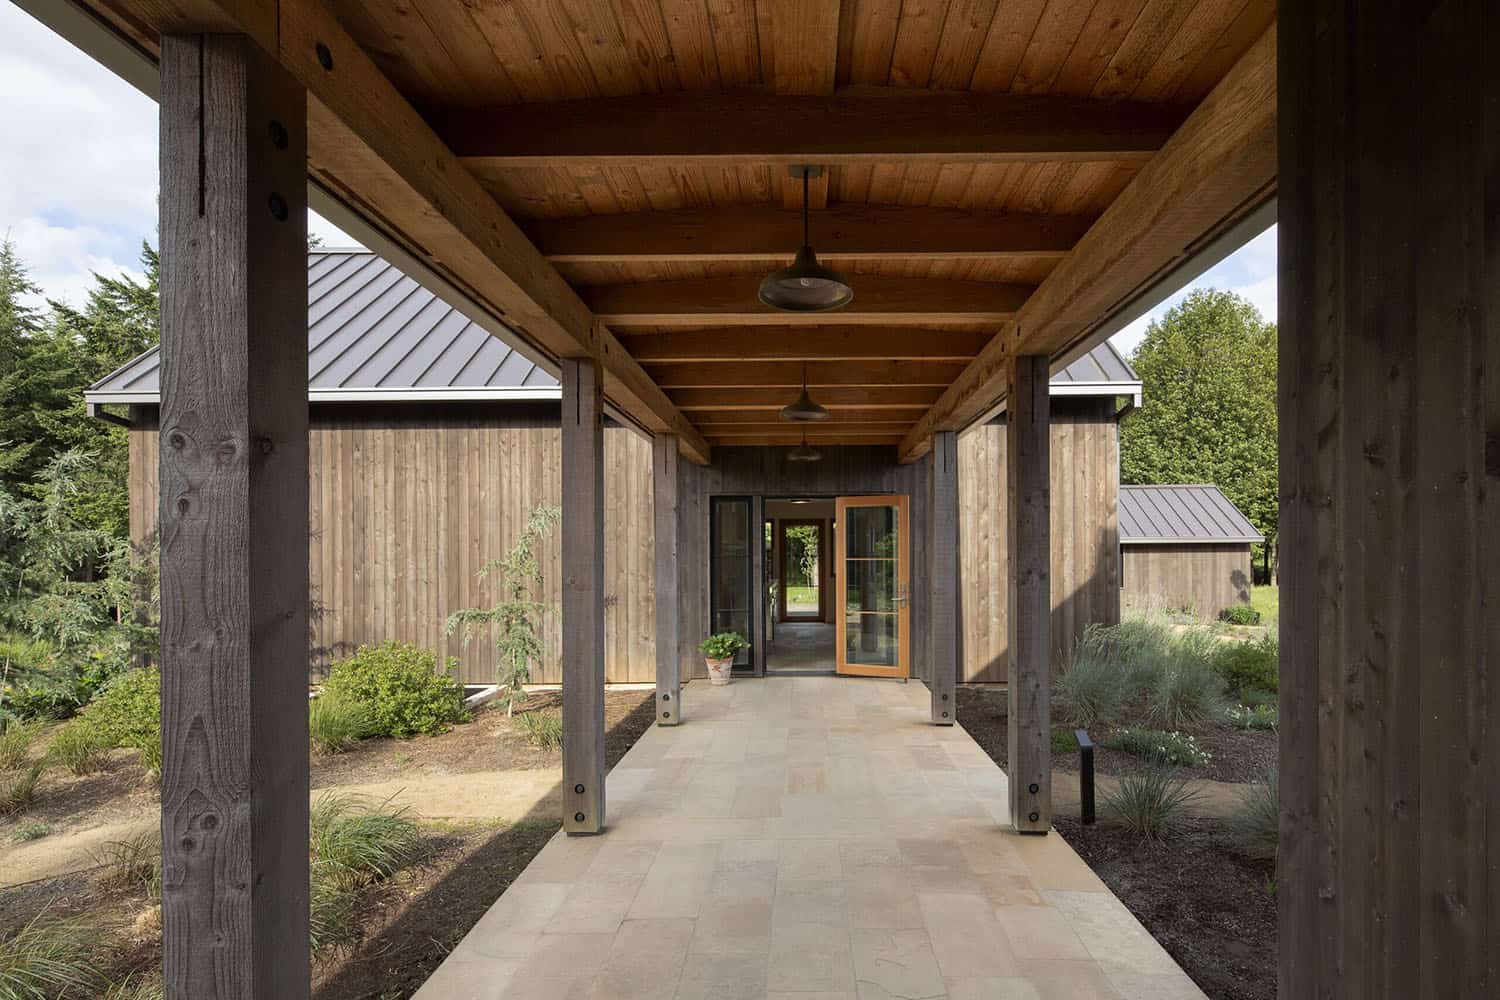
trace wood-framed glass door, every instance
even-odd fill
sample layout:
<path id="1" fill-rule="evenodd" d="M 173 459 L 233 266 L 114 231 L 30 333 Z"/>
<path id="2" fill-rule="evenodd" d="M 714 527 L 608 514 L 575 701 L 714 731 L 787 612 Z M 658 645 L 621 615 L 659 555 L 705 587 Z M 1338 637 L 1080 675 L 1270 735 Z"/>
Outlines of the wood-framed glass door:
<path id="1" fill-rule="evenodd" d="M 839 674 L 907 678 L 910 666 L 909 577 L 909 503 L 905 495 L 841 497 L 836 500 L 836 580 L 837 594 L 836 670 Z"/>

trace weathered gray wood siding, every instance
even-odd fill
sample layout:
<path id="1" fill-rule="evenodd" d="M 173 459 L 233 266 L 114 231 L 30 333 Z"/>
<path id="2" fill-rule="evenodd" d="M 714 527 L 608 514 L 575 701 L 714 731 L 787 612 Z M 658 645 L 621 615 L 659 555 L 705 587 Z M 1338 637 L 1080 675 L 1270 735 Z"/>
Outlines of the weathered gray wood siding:
<path id="1" fill-rule="evenodd" d="M 397 638 L 458 657 L 463 680 L 491 681 L 495 663 L 492 643 L 476 639 L 466 650 L 457 636 L 442 636 L 447 614 L 462 607 L 494 604 L 499 594 L 491 582 L 477 579 L 486 561 L 504 555 L 536 504 L 560 505 L 560 435 L 556 404 L 434 406 L 313 406 L 310 439 L 311 586 L 315 607 L 322 610 L 313 627 L 315 646 L 343 648 Z M 654 541 L 650 441 L 629 429 L 612 425 L 605 430 L 606 671 L 609 682 L 651 682 L 655 675 L 653 547 Z M 130 435 L 132 537 L 148 538 L 157 524 L 157 452 L 156 407 L 133 407 L 134 429 Z M 560 682 L 560 611 L 549 616 L 544 629 L 545 660 L 534 681 Z M 545 600 L 558 608 L 561 592 L 560 533 L 555 529 L 543 549 Z"/>
<path id="2" fill-rule="evenodd" d="M 1118 548 L 1118 433 L 1114 399 L 1054 397 L 1051 402 L 1050 465 L 1053 670 L 1058 669 L 1088 622 L 1117 623 L 1120 615 Z M 1005 682 L 1008 662 L 1007 504 L 1006 493 L 1006 426 L 1003 418 L 965 432 L 959 439 L 959 478 L 961 605 L 963 647 L 960 680 L 970 682 Z"/>
<path id="3" fill-rule="evenodd" d="M 1121 600 L 1124 613 L 1146 613 L 1187 610 L 1203 619 L 1216 620 L 1225 608 L 1250 602 L 1251 568 L 1250 546 L 1246 543 L 1178 544 L 1124 545 L 1121 551 Z"/>

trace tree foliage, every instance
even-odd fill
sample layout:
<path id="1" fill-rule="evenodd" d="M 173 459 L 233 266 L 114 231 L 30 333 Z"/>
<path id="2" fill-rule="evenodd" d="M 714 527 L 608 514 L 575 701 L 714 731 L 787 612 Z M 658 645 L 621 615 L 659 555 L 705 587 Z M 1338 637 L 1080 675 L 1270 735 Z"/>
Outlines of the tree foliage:
<path id="1" fill-rule="evenodd" d="M 1143 405 L 1121 425 L 1121 478 L 1125 484 L 1208 483 L 1217 484 L 1272 545 L 1277 534 L 1277 351 L 1275 325 L 1265 321 L 1251 303 L 1227 291 L 1197 290 L 1151 325 L 1131 361 L 1143 381 Z"/>

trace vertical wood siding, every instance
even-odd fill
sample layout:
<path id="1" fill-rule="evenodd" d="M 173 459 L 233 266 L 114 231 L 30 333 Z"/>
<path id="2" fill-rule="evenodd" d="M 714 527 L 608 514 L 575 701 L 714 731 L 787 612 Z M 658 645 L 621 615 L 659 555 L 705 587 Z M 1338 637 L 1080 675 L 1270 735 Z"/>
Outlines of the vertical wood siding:
<path id="1" fill-rule="evenodd" d="M 1053 670 L 1059 669 L 1088 622 L 1117 623 L 1120 613 L 1118 550 L 1118 435 L 1113 400 L 1053 398 L 1051 424 L 1051 545 Z M 1006 428 L 1003 419 L 967 431 L 959 440 L 959 483 L 962 646 L 961 682 L 1005 682 L 1007 669 L 1008 595 L 1007 577 Z"/>
<path id="2" fill-rule="evenodd" d="M 503 410 L 466 406 L 434 414 L 432 408 L 314 406 L 310 439 L 311 588 L 317 614 L 313 643 L 337 652 L 386 639 L 409 641 L 458 658 L 464 681 L 493 680 L 495 658 L 491 640 L 476 638 L 466 649 L 458 636 L 442 636 L 445 618 L 460 607 L 493 605 L 499 594 L 492 582 L 477 579 L 486 561 L 503 555 L 524 525 L 529 510 L 538 504 L 560 505 L 560 438 L 555 405 Z M 611 683 L 653 681 L 655 674 L 652 483 L 650 441 L 628 429 L 611 425 L 605 430 L 606 676 Z M 130 441 L 132 538 L 145 539 L 155 530 L 157 515 L 157 436 L 155 407 L 136 407 Z M 532 678 L 538 683 L 559 683 L 560 611 L 554 610 L 544 625 L 545 659 Z M 543 548 L 544 599 L 557 609 L 560 599 L 560 536 L 556 528 Z"/>
<path id="3" fill-rule="evenodd" d="M 1250 598 L 1251 570 L 1250 546 L 1246 543 L 1232 544 L 1125 545 L 1122 550 L 1122 605 L 1127 613 L 1146 613 L 1187 609 L 1203 619 L 1215 620 L 1227 607 L 1249 603 Z"/>

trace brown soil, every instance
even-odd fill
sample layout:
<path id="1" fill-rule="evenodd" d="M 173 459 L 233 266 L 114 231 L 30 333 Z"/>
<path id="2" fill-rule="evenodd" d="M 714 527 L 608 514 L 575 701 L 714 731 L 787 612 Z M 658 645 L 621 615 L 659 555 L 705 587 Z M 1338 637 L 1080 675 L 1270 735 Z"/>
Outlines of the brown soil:
<path id="1" fill-rule="evenodd" d="M 1216 724 L 1189 730 L 1199 746 L 1211 755 L 1207 764 L 1182 768 L 1183 776 L 1227 782 L 1245 783 L 1261 779 L 1278 763 L 1279 741 L 1276 732 L 1257 730 L 1238 730 L 1228 726 Z M 1007 751 L 1006 697 L 1003 691 L 976 687 L 961 687 L 958 692 L 958 721 L 1001 766 L 1005 767 Z M 1107 730 L 1089 733 L 1096 744 L 1094 757 L 1096 773 L 1122 775 L 1139 773 L 1153 765 L 1146 759 L 1099 745 L 1108 735 Z M 1075 747 L 1068 753 L 1053 753 L 1053 769 L 1076 773 L 1080 768 L 1081 754 Z"/>
<path id="2" fill-rule="evenodd" d="M 1212 1000 L 1266 1000 L 1277 995 L 1277 909 L 1273 863 L 1249 860 L 1225 844 L 1216 826 L 1206 822 L 1190 823 L 1164 844 L 1152 844 L 1123 828 L 1102 823 L 1085 827 L 1072 818 L 1055 818 L 1056 829 L 1122 901 Z"/>
<path id="3" fill-rule="evenodd" d="M 550 814 L 528 816 L 515 824 L 447 824 L 427 827 L 431 854 L 425 863 L 367 891 L 355 908 L 359 922 L 354 942 L 314 961 L 314 995 L 320 1000 L 370 1000 L 412 994 L 536 855 L 561 824 Z M 109 886 L 100 870 L 89 870 L 0 890 L 0 938 L 44 911 L 47 919 L 80 918 L 100 945 L 95 960 L 117 982 L 132 974 L 154 974 L 161 962 L 159 914 L 139 886 Z M 502 709 L 491 707 L 444 735 L 405 741 L 370 739 L 342 756 L 312 758 L 314 788 L 375 782 L 408 775 L 544 768 L 560 763 L 560 750 L 538 750 L 512 729 Z M 35 807 L 0 827 L 0 837 L 7 837 L 20 822 L 50 822 L 80 808 L 101 816 L 130 813 L 156 801 L 156 791 L 132 757 L 121 754 L 104 773 L 77 779 L 55 771 L 46 778 Z M 651 691 L 606 692 L 606 757 L 611 768 L 655 721 Z M 557 691 L 533 695 L 525 710 L 559 711 L 561 700 Z"/>

